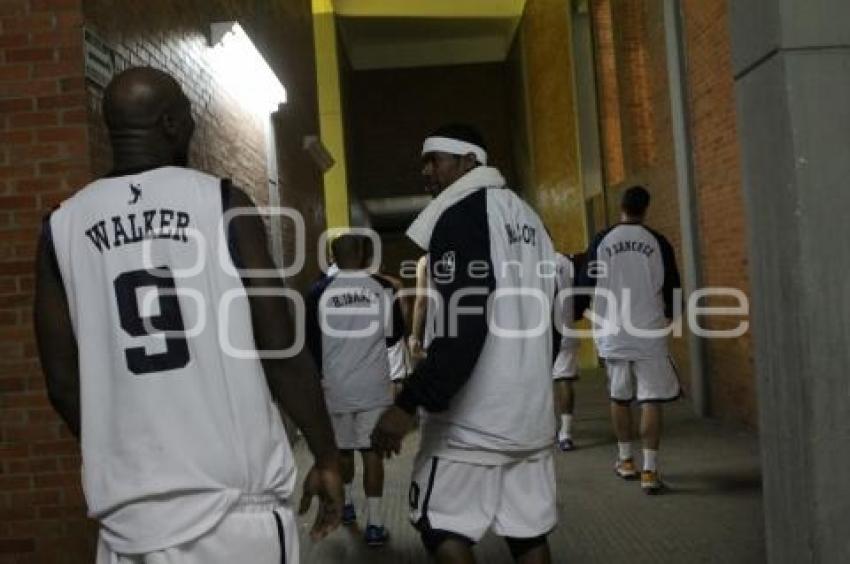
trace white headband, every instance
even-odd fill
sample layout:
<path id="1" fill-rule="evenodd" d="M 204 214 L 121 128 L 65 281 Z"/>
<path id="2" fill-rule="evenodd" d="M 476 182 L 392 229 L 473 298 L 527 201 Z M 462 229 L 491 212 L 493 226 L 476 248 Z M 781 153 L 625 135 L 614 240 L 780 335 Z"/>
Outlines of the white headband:
<path id="1" fill-rule="evenodd" d="M 477 145 L 460 140 L 444 137 L 430 137 L 424 140 L 422 154 L 424 155 L 431 152 L 441 152 L 458 155 L 474 154 L 478 162 L 483 165 L 487 165 L 487 153 L 483 148 Z"/>

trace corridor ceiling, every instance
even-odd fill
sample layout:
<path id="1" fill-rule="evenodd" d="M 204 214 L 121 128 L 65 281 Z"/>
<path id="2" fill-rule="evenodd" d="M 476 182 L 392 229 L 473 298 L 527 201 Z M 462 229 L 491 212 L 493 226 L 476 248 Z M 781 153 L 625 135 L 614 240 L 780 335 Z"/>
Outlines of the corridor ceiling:
<path id="1" fill-rule="evenodd" d="M 524 9 L 525 0 L 333 0 L 334 11 L 345 50 L 354 69 L 360 70 L 465 64 L 504 61 L 507 55 Z"/>

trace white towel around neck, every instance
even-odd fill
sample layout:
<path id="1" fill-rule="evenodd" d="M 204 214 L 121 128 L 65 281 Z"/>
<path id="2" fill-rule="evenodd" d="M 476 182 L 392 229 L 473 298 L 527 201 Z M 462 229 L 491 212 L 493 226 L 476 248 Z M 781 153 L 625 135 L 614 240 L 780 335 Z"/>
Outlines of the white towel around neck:
<path id="1" fill-rule="evenodd" d="M 493 167 L 478 166 L 460 178 L 438 195 L 419 215 L 406 232 L 407 236 L 423 250 L 428 250 L 433 229 L 441 216 L 448 208 L 480 189 L 492 187 L 499 188 L 505 187 L 506 182 L 499 170 Z"/>

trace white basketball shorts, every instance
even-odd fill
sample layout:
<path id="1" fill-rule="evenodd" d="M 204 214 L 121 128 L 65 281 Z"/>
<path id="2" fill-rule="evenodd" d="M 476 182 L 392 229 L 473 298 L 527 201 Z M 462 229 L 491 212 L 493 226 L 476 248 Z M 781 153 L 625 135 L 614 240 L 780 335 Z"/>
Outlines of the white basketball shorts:
<path id="1" fill-rule="evenodd" d="M 436 457 L 419 457 L 414 470 L 409 496 L 411 522 L 420 530 L 430 529 L 450 532 L 467 538 L 473 542 L 478 542 L 489 528 L 498 536 L 518 538 L 533 538 L 550 532 L 557 524 L 555 477 L 552 453 L 547 451 L 510 463 L 499 465 L 479 465 Z"/>
<path id="2" fill-rule="evenodd" d="M 609 395 L 612 400 L 623 402 L 631 401 L 635 399 L 639 402 L 654 402 L 671 401 L 679 398 L 681 390 L 676 370 L 672 360 L 669 356 L 655 358 L 630 360 L 605 358 L 605 363 L 609 382 Z"/>
<path id="3" fill-rule="evenodd" d="M 578 361 L 579 351 L 575 349 L 561 349 L 558 353 L 553 366 L 552 375 L 554 380 L 578 380 Z"/>
<path id="4" fill-rule="evenodd" d="M 150 553 L 134 555 L 124 555 L 113 552 L 101 538 L 98 545 L 97 564 L 231 564 L 241 562 L 255 564 L 299 564 L 298 533 L 293 510 L 272 496 L 253 496 L 245 495 L 213 530 L 199 538 L 181 545 Z"/>
<path id="5" fill-rule="evenodd" d="M 380 407 L 370 410 L 347 413 L 331 413 L 331 420 L 338 449 L 343 450 L 362 450 L 371 448 L 371 434 L 379 418 L 387 408 Z"/>

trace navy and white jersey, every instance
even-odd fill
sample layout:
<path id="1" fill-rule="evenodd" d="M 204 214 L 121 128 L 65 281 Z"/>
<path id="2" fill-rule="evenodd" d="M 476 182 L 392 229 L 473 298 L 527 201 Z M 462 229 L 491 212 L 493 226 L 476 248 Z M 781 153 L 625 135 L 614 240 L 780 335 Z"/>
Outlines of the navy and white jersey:
<path id="1" fill-rule="evenodd" d="M 363 411 L 392 405 L 391 379 L 397 379 L 404 376 L 405 364 L 396 362 L 391 367 L 390 356 L 397 353 L 399 342 L 403 345 L 404 321 L 394 288 L 389 281 L 364 271 L 340 270 L 337 274 L 320 279 L 311 290 L 308 302 L 307 323 L 307 342 L 321 375 L 329 413 L 343 413 Z"/>
<path id="2" fill-rule="evenodd" d="M 673 249 L 665 237 L 642 224 L 632 223 L 620 223 L 598 234 L 588 248 L 587 263 L 581 272 L 579 285 L 595 287 L 592 310 L 598 321 L 593 323 L 595 343 L 600 357 L 616 359 L 638 359 L 664 357 L 668 355 L 667 336 L 663 332 L 674 315 L 674 291 L 681 286 Z M 635 330 L 648 330 L 647 335 Z"/>
<path id="3" fill-rule="evenodd" d="M 253 354 L 255 349 L 249 304 L 224 238 L 222 218 L 229 189 L 217 178 L 186 168 L 164 167 L 95 181 L 61 204 L 45 225 L 45 237 L 51 237 L 79 351 L 83 485 L 90 516 L 100 521 L 103 538 L 115 552 L 132 554 L 154 551 L 189 541 L 213 529 L 244 493 L 264 493 L 287 499 L 295 484 L 295 467 L 280 415 L 272 400 L 260 361 Z M 226 340 L 235 353 L 225 351 Z"/>
<path id="4" fill-rule="evenodd" d="M 477 167 L 438 196 L 407 231 L 410 238 L 428 251 L 430 284 L 441 298 L 435 309 L 437 329 L 424 360 L 418 364 L 395 403 L 409 412 L 420 406 L 428 413 L 423 429 L 423 448 L 455 460 L 483 463 L 500 463 L 552 445 L 552 414 L 551 363 L 553 356 L 552 310 L 557 266 L 552 242 L 537 214 L 512 191 L 504 187 L 504 180 L 495 168 Z"/>

